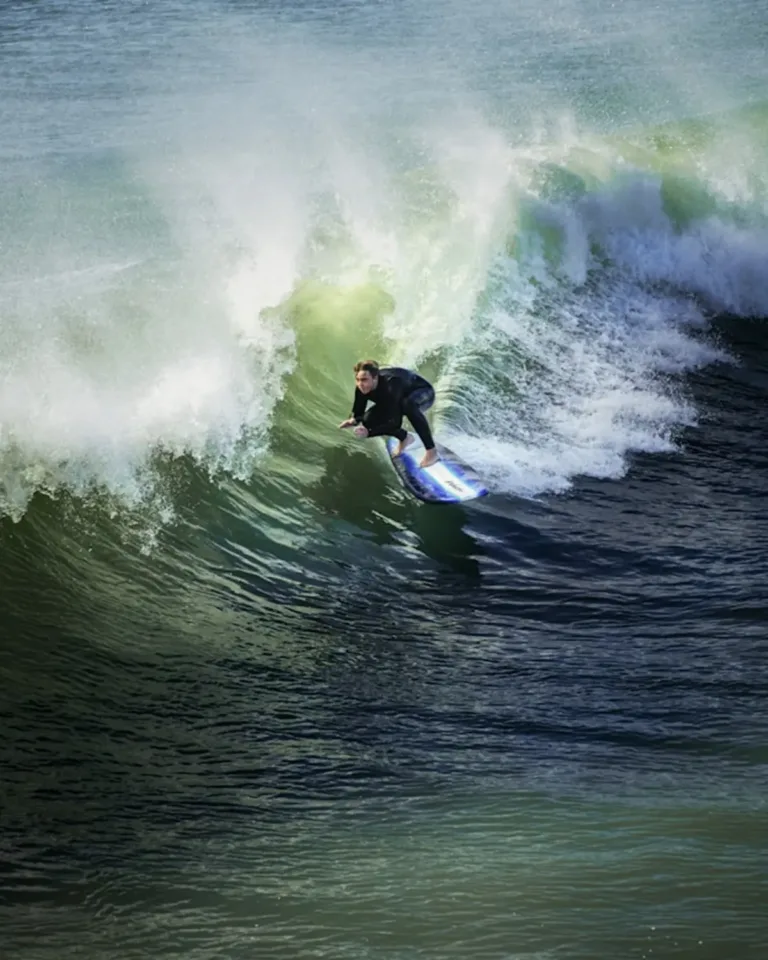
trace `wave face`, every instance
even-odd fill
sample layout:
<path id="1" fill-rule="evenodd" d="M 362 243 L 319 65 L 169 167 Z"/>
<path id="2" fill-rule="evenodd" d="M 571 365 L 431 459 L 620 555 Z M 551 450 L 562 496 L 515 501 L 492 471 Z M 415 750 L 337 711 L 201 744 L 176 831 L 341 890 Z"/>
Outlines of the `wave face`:
<path id="1" fill-rule="evenodd" d="M 752 5 L 711 0 L 650 9 L 628 0 L 612 4 L 397 3 L 167 3 L 154 6 L 9 4 L 0 13 L 0 707 L 5 738 L 0 751 L 0 923 L 8 955 L 29 960 L 76 957 L 489 957 L 758 957 L 768 945 L 764 900 L 766 848 L 759 840 L 766 793 L 765 437 L 768 378 L 768 103 L 765 99 L 766 18 Z M 356 359 L 416 367 L 436 385 L 435 433 L 476 467 L 493 493 L 472 508 L 429 508 L 406 497 L 378 441 L 360 442 L 335 428 L 350 410 Z"/>

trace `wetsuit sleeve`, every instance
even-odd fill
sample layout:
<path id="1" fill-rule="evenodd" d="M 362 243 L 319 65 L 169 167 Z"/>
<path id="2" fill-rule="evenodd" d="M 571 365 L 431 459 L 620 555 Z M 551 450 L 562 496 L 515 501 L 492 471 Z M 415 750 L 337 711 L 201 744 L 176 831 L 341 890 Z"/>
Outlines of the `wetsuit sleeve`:
<path id="1" fill-rule="evenodd" d="M 354 398 L 352 410 L 352 416 L 357 423 L 360 423 L 363 417 L 367 403 L 367 398 L 360 390 L 356 388 Z"/>

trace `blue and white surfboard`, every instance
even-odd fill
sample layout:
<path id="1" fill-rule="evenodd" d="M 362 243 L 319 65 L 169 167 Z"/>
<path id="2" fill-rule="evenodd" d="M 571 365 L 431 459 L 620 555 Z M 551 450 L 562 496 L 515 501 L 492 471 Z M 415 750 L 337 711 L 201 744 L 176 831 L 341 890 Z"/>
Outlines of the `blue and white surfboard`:
<path id="1" fill-rule="evenodd" d="M 461 503 L 485 496 L 489 492 L 472 468 L 458 457 L 454 452 L 439 444 L 435 445 L 441 458 L 430 467 L 422 468 L 418 465 L 424 454 L 424 447 L 419 440 L 410 445 L 399 458 L 392 455 L 398 444 L 397 438 L 386 437 L 386 446 L 393 465 L 404 487 L 413 495 L 424 502 L 437 503 Z"/>

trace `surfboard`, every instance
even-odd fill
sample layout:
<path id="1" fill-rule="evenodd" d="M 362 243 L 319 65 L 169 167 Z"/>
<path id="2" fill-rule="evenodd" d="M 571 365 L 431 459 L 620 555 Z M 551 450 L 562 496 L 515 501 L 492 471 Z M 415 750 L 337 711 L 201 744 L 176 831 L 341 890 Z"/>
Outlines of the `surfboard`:
<path id="1" fill-rule="evenodd" d="M 393 466 L 406 490 L 422 501 L 430 503 L 462 503 L 484 496 L 489 492 L 471 466 L 465 462 L 446 446 L 436 443 L 440 459 L 430 467 L 422 468 L 418 465 L 424 454 L 424 447 L 418 437 L 399 458 L 392 455 L 399 443 L 395 437 L 385 437 L 385 443 Z"/>

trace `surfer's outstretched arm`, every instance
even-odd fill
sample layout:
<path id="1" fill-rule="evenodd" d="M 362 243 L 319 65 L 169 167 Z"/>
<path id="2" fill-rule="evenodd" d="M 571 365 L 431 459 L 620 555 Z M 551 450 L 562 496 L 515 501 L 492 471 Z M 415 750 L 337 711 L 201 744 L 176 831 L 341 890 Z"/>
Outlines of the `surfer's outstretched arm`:
<path id="1" fill-rule="evenodd" d="M 354 397 L 352 411 L 352 420 L 358 424 L 362 421 L 368 401 L 368 397 L 356 387 Z"/>
<path id="2" fill-rule="evenodd" d="M 343 429 L 351 427 L 362 422 L 368 401 L 368 399 L 360 390 L 356 388 L 353 403 L 352 412 L 351 416 L 340 423 L 338 428 Z"/>

